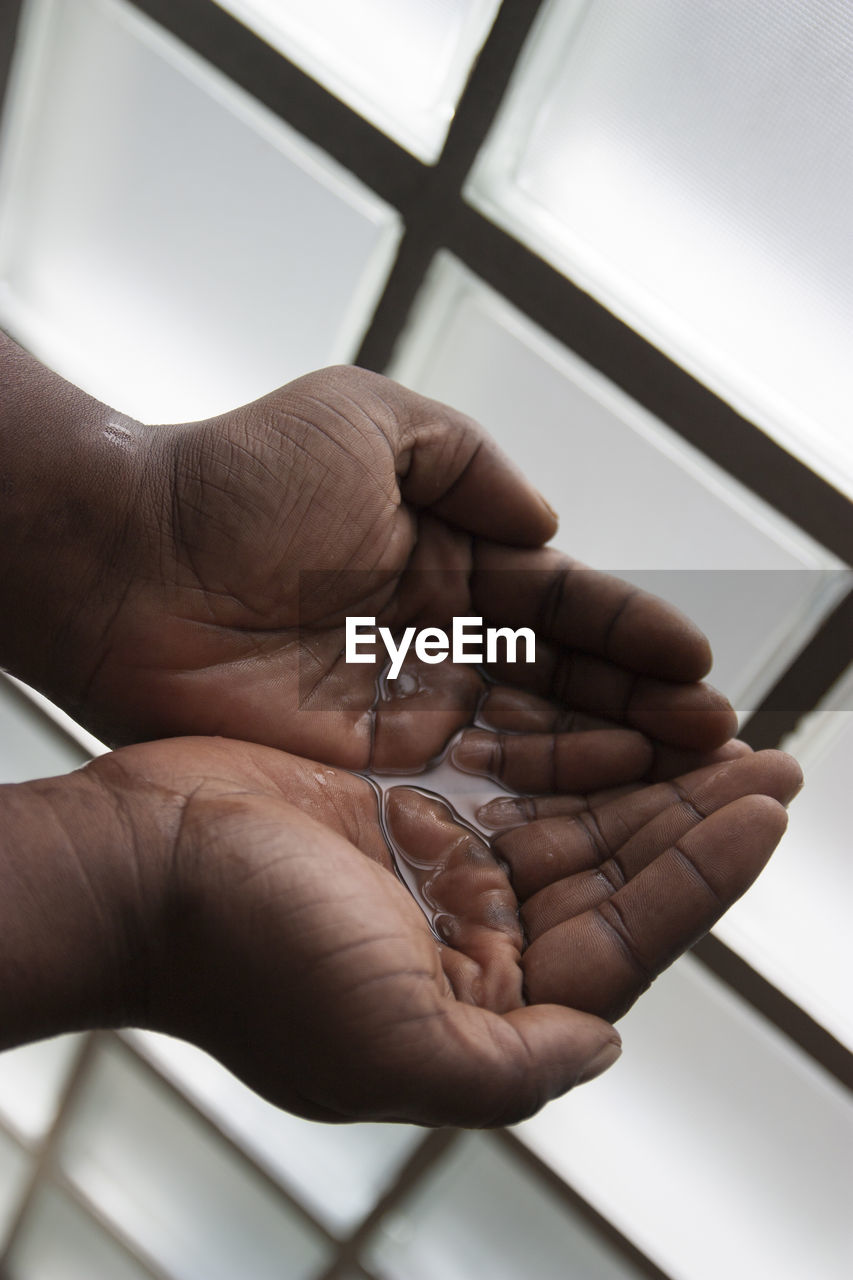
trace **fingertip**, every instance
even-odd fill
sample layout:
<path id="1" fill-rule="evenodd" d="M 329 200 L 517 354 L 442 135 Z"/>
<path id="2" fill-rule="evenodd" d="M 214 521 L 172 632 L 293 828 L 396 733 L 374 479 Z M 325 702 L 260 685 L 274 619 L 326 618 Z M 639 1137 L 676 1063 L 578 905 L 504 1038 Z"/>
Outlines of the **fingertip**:
<path id="1" fill-rule="evenodd" d="M 539 1089 L 540 1095 L 539 1106 L 602 1074 L 618 1060 L 622 1051 L 622 1040 L 618 1032 L 608 1021 L 593 1014 L 555 1004 L 544 1003 L 528 1005 L 504 1015 L 524 1041 L 530 1059 L 539 1064 L 540 1076 Z"/>
<path id="2" fill-rule="evenodd" d="M 471 729 L 466 731 L 451 748 L 450 761 L 462 772 L 480 774 L 486 773 L 491 769 L 495 752 L 496 736 L 485 730 Z"/>
<path id="3" fill-rule="evenodd" d="M 758 794 L 744 798 L 750 802 L 756 821 L 764 827 L 769 835 L 774 831 L 778 833 L 776 839 L 781 838 L 788 826 L 789 818 L 785 802 L 781 801 L 774 796 L 763 794 Z"/>
<path id="4" fill-rule="evenodd" d="M 557 512 L 550 504 L 541 492 L 537 490 L 532 490 L 544 511 L 547 522 L 551 530 L 543 541 L 548 541 L 557 533 L 559 526 L 559 517 Z"/>
<path id="5" fill-rule="evenodd" d="M 476 811 L 476 818 L 481 825 L 495 832 L 501 831 L 520 824 L 525 821 L 525 798 L 518 798 L 507 796 L 491 800 L 480 806 Z"/>
<path id="6" fill-rule="evenodd" d="M 786 788 L 783 802 L 786 806 L 793 801 L 803 788 L 805 781 L 801 765 L 790 753 L 776 749 L 760 753 L 770 757 Z"/>
<path id="7" fill-rule="evenodd" d="M 725 695 L 706 682 L 689 684 L 677 684 L 650 679 L 639 685 L 630 705 L 631 721 L 652 738 L 669 745 L 705 753 L 717 749 L 734 737 L 738 726 L 738 717 Z"/>
<path id="8" fill-rule="evenodd" d="M 715 736 L 715 746 L 720 746 L 735 738 L 739 725 L 738 715 L 725 694 L 707 681 L 699 686 L 705 691 L 706 706 L 705 711 L 708 723 L 708 733 Z"/>
<path id="9" fill-rule="evenodd" d="M 521 470 L 485 431 L 461 416 L 447 414 L 448 427 L 470 446 L 476 444 L 463 469 L 454 475 L 452 467 L 442 473 L 439 467 L 435 468 L 440 483 L 446 482 L 445 492 L 429 504 L 434 514 L 475 535 L 520 548 L 538 548 L 554 536 L 558 526 L 556 513 L 542 496 L 529 482 Z M 409 496 L 410 487 L 402 490 Z"/>
<path id="10" fill-rule="evenodd" d="M 722 762 L 740 758 L 754 754 L 753 748 L 744 740 L 733 737 L 712 753 L 713 759 L 707 763 Z"/>
<path id="11" fill-rule="evenodd" d="M 712 668 L 713 656 L 710 644 L 703 631 L 686 615 L 673 605 L 657 596 L 644 591 L 637 591 L 628 601 L 619 618 L 618 627 L 610 637 L 610 658 L 638 672 L 677 682 L 694 683 L 703 679 Z"/>
<path id="12" fill-rule="evenodd" d="M 612 1038 L 605 1043 L 598 1052 L 587 1064 L 575 1081 L 576 1085 L 587 1083 L 601 1075 L 617 1062 L 622 1053 L 622 1041 L 615 1029 Z"/>

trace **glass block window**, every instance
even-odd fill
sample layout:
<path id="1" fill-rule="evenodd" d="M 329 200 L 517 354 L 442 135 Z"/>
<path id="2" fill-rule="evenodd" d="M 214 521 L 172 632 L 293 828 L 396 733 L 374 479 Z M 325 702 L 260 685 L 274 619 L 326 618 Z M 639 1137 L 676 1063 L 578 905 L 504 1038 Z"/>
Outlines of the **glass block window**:
<path id="1" fill-rule="evenodd" d="M 471 64 L 489 30 L 499 6 L 499 0 L 363 0 L 355 5 L 346 0 L 290 0 L 285 6 L 273 0 L 218 0 L 220 4 L 422 160 L 433 161 L 438 157 Z"/>
<path id="2" fill-rule="evenodd" d="M 121 410 L 147 421 L 183 421 L 209 416 L 250 400 L 314 367 L 352 358 L 390 265 L 399 233 L 397 215 L 363 185 L 122 0 L 36 0 L 25 11 L 17 79 L 8 109 L 0 238 L 2 312 L 17 335 L 53 367 Z"/>
<path id="3" fill-rule="evenodd" d="M 845 354 L 853 342 L 853 255 L 847 212 L 853 202 L 853 167 L 850 162 L 853 92 L 849 63 L 853 13 L 841 0 L 747 4 L 730 0 L 699 6 L 687 0 L 654 0 L 641 4 L 555 0 L 547 5 L 469 186 L 470 199 L 575 280 L 833 482 L 853 494 L 850 363 Z"/>
<path id="4" fill-rule="evenodd" d="M 635 1240 L 668 1275 L 713 1280 L 722 1275 L 771 1274 L 781 1280 L 797 1280 L 811 1271 L 829 1280 L 843 1280 L 849 1267 L 851 1232 L 846 1206 L 853 1148 L 853 1103 L 845 1090 L 688 957 L 659 979 L 621 1023 L 625 1047 L 622 1068 L 557 1102 L 517 1129 L 517 1134 Z"/>
<path id="5" fill-rule="evenodd" d="M 587 564 L 619 574 L 678 604 L 707 630 L 715 651 L 714 679 L 744 715 L 755 708 L 827 611 L 851 585 L 842 563 L 692 448 L 608 380 L 543 331 L 449 255 L 439 255 L 419 295 L 392 365 L 393 376 L 430 396 L 456 405 L 488 425 L 502 446 L 548 498 L 562 520 L 555 544 Z"/>
<path id="6" fill-rule="evenodd" d="M 853 1010 L 849 976 L 853 969 L 853 939 L 848 924 L 848 907 L 853 898 L 853 868 L 850 857 L 850 826 L 846 812 L 853 752 L 853 668 L 836 683 L 815 711 L 809 714 L 783 745 L 801 761 L 808 784 L 791 811 L 790 825 L 783 844 L 756 885 L 718 925 L 719 935 L 846 1045 L 853 1050 Z"/>
<path id="7" fill-rule="evenodd" d="M 606 0 L 292 0 L 13 0 L 0 11 L 11 59 L 0 121 L 0 324 L 46 363 L 118 408 L 152 421 L 188 419 L 228 409 L 317 366 L 352 359 L 477 416 L 559 510 L 561 549 L 675 599 L 711 633 L 717 682 L 737 701 L 749 743 L 787 746 L 804 761 L 806 788 L 792 807 L 790 829 L 764 876 L 706 940 L 664 976 L 621 1024 L 626 1050 L 617 1068 L 511 1131 L 485 1135 L 381 1125 L 321 1126 L 272 1110 L 196 1047 L 143 1031 L 85 1033 L 0 1054 L 0 1272 L 12 1280 L 203 1280 L 239 1276 L 326 1280 L 447 1280 L 526 1273 L 583 1280 L 707 1280 L 742 1275 L 847 1280 L 853 1248 L 846 1197 L 853 1149 L 853 1012 L 850 996 L 848 784 L 853 747 L 853 457 L 850 426 L 852 16 L 841 0 L 629 4 Z M 0 783 L 63 773 L 105 748 L 40 695 L 0 677 Z"/>

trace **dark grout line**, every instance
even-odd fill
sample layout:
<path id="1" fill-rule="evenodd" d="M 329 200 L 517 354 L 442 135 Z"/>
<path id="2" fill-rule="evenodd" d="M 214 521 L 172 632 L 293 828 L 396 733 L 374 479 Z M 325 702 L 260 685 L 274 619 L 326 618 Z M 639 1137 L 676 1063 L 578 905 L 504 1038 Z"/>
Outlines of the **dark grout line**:
<path id="1" fill-rule="evenodd" d="M 251 1152 L 240 1137 L 228 1129 L 226 1117 L 206 1107 L 204 1101 L 195 1097 L 190 1087 L 182 1085 L 154 1060 L 146 1055 L 145 1051 L 123 1037 L 120 1032 L 108 1032 L 109 1038 L 147 1074 L 154 1077 L 159 1087 L 179 1100 L 182 1106 L 225 1146 L 237 1162 L 257 1184 L 271 1190 L 280 1198 L 316 1233 L 337 1249 L 341 1239 L 297 1197 L 264 1162 L 262 1155 Z"/>
<path id="2" fill-rule="evenodd" d="M 619 1253 L 633 1272 L 650 1280 L 670 1280 L 668 1275 L 571 1186 L 546 1164 L 513 1132 L 507 1129 L 496 1131 L 494 1136 L 499 1139 L 514 1159 L 525 1166 L 526 1171 L 551 1190 L 573 1213 L 582 1218 L 602 1241 Z"/>
<path id="3" fill-rule="evenodd" d="M 0 1261 L 0 1272 L 5 1271 L 21 1230 L 40 1188 L 54 1163 L 64 1130 L 87 1076 L 97 1050 L 97 1033 L 92 1032 L 85 1035 L 59 1098 L 54 1119 L 46 1134 L 34 1148 L 35 1158 L 31 1174 L 7 1233 Z"/>
<path id="4" fill-rule="evenodd" d="M 847 563 L 853 561 L 853 508 L 846 497 L 527 247 L 464 202 L 460 190 L 470 164 L 487 134 L 541 0 L 505 0 L 470 74 L 440 159 L 434 167 L 419 161 L 210 0 L 133 0 L 134 4 L 335 159 L 402 214 L 406 227 L 397 259 L 353 363 L 383 372 L 435 252 L 445 246 L 538 325 L 604 374 L 693 445 Z"/>
<path id="5" fill-rule="evenodd" d="M 210 0 L 130 0 L 134 5 L 298 132 L 345 167 L 394 208 L 406 213 L 415 203 L 430 170 L 416 158 L 225 10 Z"/>
<path id="6" fill-rule="evenodd" d="M 174 1280 L 174 1278 L 151 1257 L 140 1243 L 131 1237 L 76 1185 L 60 1167 L 53 1167 L 46 1173 L 47 1185 L 51 1185 L 73 1202 L 75 1206 L 93 1222 L 97 1228 L 115 1244 L 139 1267 L 149 1276 L 149 1280 Z"/>
<path id="7" fill-rule="evenodd" d="M 853 505 L 843 494 L 814 472 L 587 293 L 518 240 L 462 201 L 444 243 L 459 260 L 535 323 L 608 378 L 687 441 L 847 563 L 853 563 Z"/>
<path id="8" fill-rule="evenodd" d="M 457 107 L 442 153 L 419 193 L 420 198 L 403 211 L 407 227 L 399 252 L 354 363 L 381 373 L 385 369 L 434 254 L 448 238 L 462 208 L 461 189 L 470 168 L 491 127 L 522 48 L 541 5 L 541 0 L 505 0 L 475 61 Z"/>
<path id="9" fill-rule="evenodd" d="M 317 1280 L 340 1280 L 347 1267 L 353 1265 L 361 1266 L 359 1255 L 382 1218 L 395 1209 L 432 1167 L 443 1158 L 458 1139 L 460 1131 L 453 1129 L 438 1129 L 429 1131 L 400 1171 L 394 1183 L 378 1200 L 371 1211 L 349 1238 L 342 1244 L 339 1254 L 333 1263 Z"/>
<path id="10" fill-rule="evenodd" d="M 0 113 L 4 109 L 7 91 L 23 0 L 3 0 L 0 4 Z"/>
<path id="11" fill-rule="evenodd" d="M 759 706 L 738 732 L 755 750 L 777 747 L 787 735 L 793 732 L 803 717 L 812 711 L 853 661 L 853 589 L 833 609 L 812 638 L 777 681 Z"/>
<path id="12" fill-rule="evenodd" d="M 749 965 L 750 964 L 712 933 L 692 947 L 691 953 L 708 970 L 788 1038 L 847 1089 L 853 1091 L 853 1053 L 815 1020 L 800 1006 Z"/>

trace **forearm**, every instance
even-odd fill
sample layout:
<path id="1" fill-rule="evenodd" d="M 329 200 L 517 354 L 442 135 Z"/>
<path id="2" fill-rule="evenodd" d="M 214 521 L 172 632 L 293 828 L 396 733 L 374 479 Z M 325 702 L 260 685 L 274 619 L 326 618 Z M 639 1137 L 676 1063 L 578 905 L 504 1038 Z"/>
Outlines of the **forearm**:
<path id="1" fill-rule="evenodd" d="M 138 514 L 145 473 L 144 456 L 151 443 L 149 431 L 103 405 L 42 366 L 5 335 L 0 336 L 0 664 L 74 710 L 99 659 L 99 644 L 115 606 L 115 580 L 121 576 L 127 583 L 139 539 L 144 537 Z"/>
<path id="2" fill-rule="evenodd" d="M 155 826 L 144 834 L 89 769 L 63 777 L 0 787 L 0 1048 L 82 1028 L 123 1025 L 144 1021 L 150 939 L 146 911 L 156 911 L 160 841 Z"/>

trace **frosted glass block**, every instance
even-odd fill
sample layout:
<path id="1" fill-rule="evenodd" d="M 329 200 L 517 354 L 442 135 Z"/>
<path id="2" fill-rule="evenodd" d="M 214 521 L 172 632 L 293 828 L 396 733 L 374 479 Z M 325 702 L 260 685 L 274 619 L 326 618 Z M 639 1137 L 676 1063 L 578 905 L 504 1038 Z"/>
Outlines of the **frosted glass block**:
<path id="1" fill-rule="evenodd" d="M 853 874 L 849 811 L 853 741 L 853 667 L 813 714 L 807 716 L 798 730 L 784 745 L 802 762 L 806 786 L 791 808 L 789 826 L 783 843 L 754 887 L 717 926 L 715 931 L 757 969 L 853 1050 L 853 1001 L 850 978 L 853 973 L 853 938 L 850 927 L 850 905 L 853 901 Z"/>
<path id="2" fill-rule="evenodd" d="M 84 764 L 90 756 L 76 741 L 60 728 L 7 678 L 0 673 L 0 783 L 13 783 L 65 773 Z"/>
<path id="3" fill-rule="evenodd" d="M 849 1193 L 853 1162 L 853 1101 L 847 1091 L 689 956 L 665 973 L 620 1024 L 624 1045 L 623 1058 L 609 1073 L 551 1105 L 515 1130 L 525 1142 L 667 1273 L 681 1280 L 718 1280 L 722 1276 L 772 1276 L 776 1280 L 799 1280 L 808 1275 L 827 1280 L 847 1280 L 853 1248 Z"/>
<path id="4" fill-rule="evenodd" d="M 423 1131 L 407 1125 L 360 1124 L 341 1126 L 312 1123 L 272 1107 L 239 1082 L 213 1058 L 185 1042 L 155 1033 L 129 1032 L 126 1037 L 232 1137 L 333 1231 L 345 1233 L 355 1228 L 393 1182 L 400 1168 L 423 1138 Z"/>
<path id="5" fill-rule="evenodd" d="M 368 119 L 424 161 L 433 161 L 438 158 L 471 66 L 492 25 L 501 0 L 358 0 L 289 0 L 285 6 L 277 0 L 217 0 L 224 7 Z"/>
<path id="6" fill-rule="evenodd" d="M 853 98 L 850 51 L 853 40 L 853 8 L 842 0 L 766 0 L 748 5 L 732 0 L 703 5 L 687 0 L 649 0 L 642 4 L 581 0 L 552 0 L 544 8 L 498 120 L 474 171 L 469 194 L 474 202 L 847 494 L 853 492 L 851 347 L 853 343 L 853 242 L 849 229 L 853 184 L 850 150 Z"/>
<path id="7" fill-rule="evenodd" d="M 272 1188 L 244 1165 L 192 1110 L 163 1085 L 126 1050 L 110 1045 L 98 1053 L 63 1135 L 59 1157 L 62 1170 L 100 1211 L 176 1280 L 231 1280 L 238 1274 L 257 1280 L 279 1280 L 283 1273 L 296 1280 L 312 1275 L 328 1262 L 328 1246 Z"/>
<path id="8" fill-rule="evenodd" d="M 30 1173 L 31 1163 L 18 1145 L 0 1129 L 0 1250 L 2 1250 L 6 1235 L 11 1227 Z"/>
<path id="9" fill-rule="evenodd" d="M 443 1160 L 433 1168 L 399 1209 L 384 1219 L 365 1256 L 366 1265 L 385 1280 L 468 1280 L 479 1275 L 494 1280 L 517 1280 L 521 1276 L 534 1274 L 537 1280 L 627 1280 L 640 1275 L 569 1206 L 538 1181 L 492 1137 L 484 1135 L 462 1137 Z"/>
<path id="10" fill-rule="evenodd" d="M 850 583 L 841 562 L 696 450 L 594 369 L 535 325 L 449 255 L 441 254 L 431 269 L 393 363 L 392 376 L 422 392 L 448 402 L 477 418 L 547 497 L 562 519 L 555 545 L 587 564 L 620 574 L 679 605 L 707 631 L 715 651 L 714 680 L 744 714 L 755 706 Z"/>
<path id="11" fill-rule="evenodd" d="M 83 757 L 87 759 L 106 753 L 109 748 L 58 706 L 52 702 L 40 692 L 8 673 L 3 672 L 4 681 L 20 691 L 29 703 L 33 704 L 50 720 L 78 745 L 83 748 Z"/>
<path id="12" fill-rule="evenodd" d="M 5 123 L 0 168 L 0 318 L 18 338 L 59 372 L 117 408 L 148 421 L 185 420 L 226 411 L 318 366 L 352 358 L 383 285 L 399 238 L 399 216 L 339 166 L 123 0 L 27 0 Z"/>
<path id="13" fill-rule="evenodd" d="M 66 1196 L 51 1188 L 45 1188 L 40 1191 L 21 1228 L 4 1269 L 5 1280 L 90 1280 L 94 1277 L 107 1277 L 111 1280 L 150 1280 L 150 1273 L 135 1261 L 88 1216 Z"/>
<path id="14" fill-rule="evenodd" d="M 82 1043 L 82 1036 L 65 1035 L 1 1052 L 0 1057 L 0 1112 L 22 1136 L 34 1142 L 43 1137 L 54 1122 L 62 1094 Z"/>

